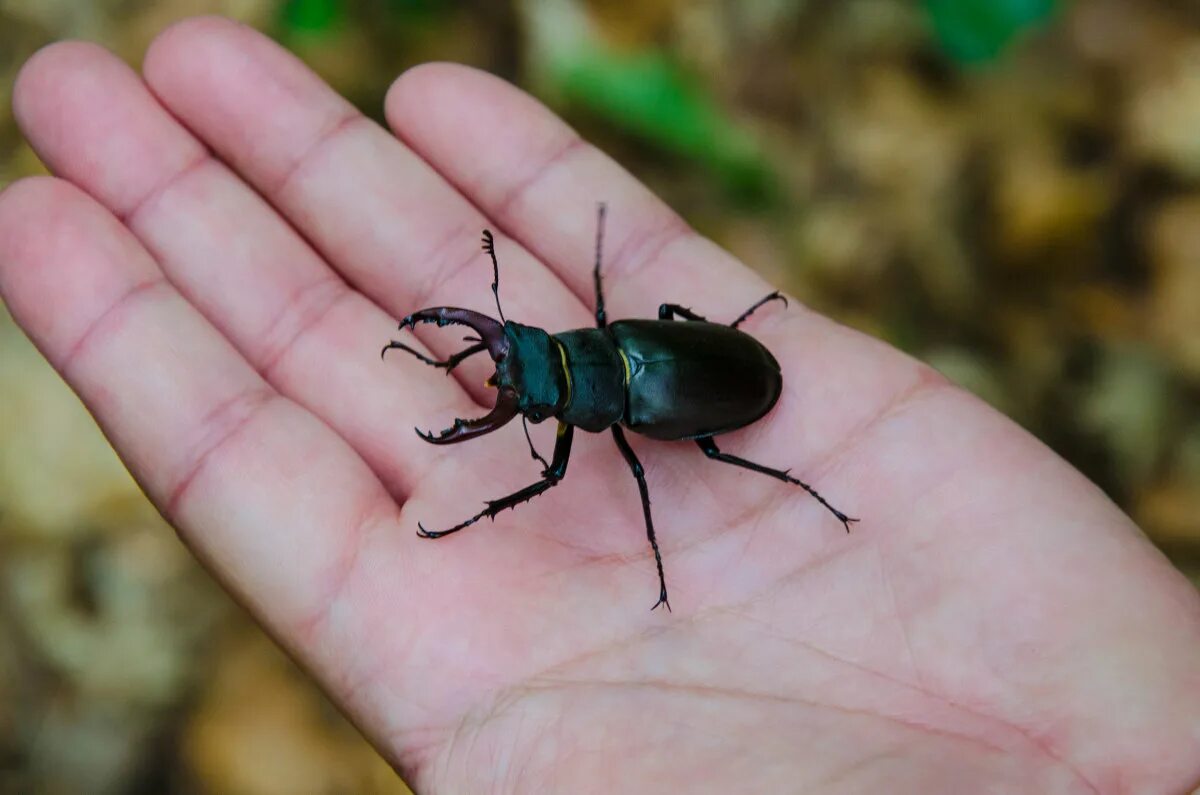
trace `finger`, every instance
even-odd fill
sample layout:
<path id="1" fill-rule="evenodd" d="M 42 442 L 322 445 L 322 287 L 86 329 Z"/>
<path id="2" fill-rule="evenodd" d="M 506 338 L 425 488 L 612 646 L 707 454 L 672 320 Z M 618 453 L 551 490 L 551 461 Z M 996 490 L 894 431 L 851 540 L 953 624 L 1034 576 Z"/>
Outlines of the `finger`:
<path id="1" fill-rule="evenodd" d="M 380 530 L 395 527 L 396 505 L 363 461 L 327 426 L 271 388 L 167 281 L 141 246 L 113 216 L 69 183 L 43 177 L 16 183 L 0 195 L 0 293 L 20 325 L 84 401 L 145 491 L 200 556 L 277 636 L 296 649 L 315 616 L 325 616 L 340 587 L 354 578 L 355 552 Z M 304 656 L 319 671 L 330 671 L 336 662 L 310 647 Z"/>
<path id="2" fill-rule="evenodd" d="M 439 63 L 416 67 L 397 79 L 386 100 L 386 116 L 396 134 L 498 223 L 563 278 L 581 300 L 593 307 L 591 244 L 595 234 L 597 201 L 609 206 L 603 270 L 606 301 L 626 315 L 653 316 L 660 302 L 685 302 L 740 310 L 771 290 L 764 281 L 693 230 L 637 180 L 533 98 L 500 79 L 466 66 Z M 461 124 L 470 108 L 487 107 L 488 125 Z M 676 288 L 672 294 L 663 294 L 666 284 Z"/>
<path id="3" fill-rule="evenodd" d="M 14 103 L 19 120 L 34 147 L 55 172 L 87 190 L 127 224 L 154 255 L 173 284 L 218 328 L 274 387 L 329 422 L 366 459 L 395 495 L 410 493 L 429 452 L 411 429 L 437 415 L 470 415 L 478 411 L 452 380 L 437 377 L 412 357 L 396 356 L 381 364 L 377 352 L 396 329 L 390 316 L 344 283 L 270 206 L 218 161 L 156 101 L 136 74 L 106 50 L 91 44 L 68 43 L 47 47 L 29 62 L 17 80 Z"/>
<path id="4" fill-rule="evenodd" d="M 743 265 L 691 229 L 644 186 L 531 97 L 499 79 L 465 66 L 435 63 L 410 70 L 395 83 L 387 99 L 387 116 L 396 134 L 559 275 L 578 296 L 592 300 L 592 261 L 574 253 L 594 238 L 594 216 L 568 208 L 589 208 L 602 198 L 609 208 L 603 267 L 605 296 L 610 320 L 626 316 L 654 316 L 660 302 L 689 304 L 715 322 L 728 322 L 772 288 Z M 786 311 L 773 305 L 763 308 L 741 327 L 763 340 L 784 365 L 785 389 L 771 422 L 757 425 L 742 436 L 759 437 L 729 448 L 766 454 L 776 467 L 797 466 L 803 474 L 836 452 L 841 452 L 898 397 L 938 380 L 892 349 L 794 305 Z M 487 106 L 492 123 L 485 129 L 458 123 L 469 108 Z M 461 150 L 476 153 L 469 161 L 456 156 Z M 804 438 L 803 454 L 795 450 L 796 438 Z M 766 430 L 769 426 L 794 431 L 784 434 Z"/>
<path id="5" fill-rule="evenodd" d="M 480 251 L 479 235 L 489 221 L 423 161 L 384 130 L 363 117 L 290 54 L 257 32 L 223 20 L 205 19 L 181 23 L 160 36 L 147 55 L 144 71 L 150 86 L 166 106 L 286 215 L 348 280 L 398 316 L 434 304 L 462 305 L 492 314 L 491 265 Z M 552 328 L 586 325 L 590 315 L 569 291 L 524 249 L 498 236 L 496 247 L 501 263 L 501 293 L 507 315 Z M 487 108 L 478 108 L 458 120 L 463 125 L 490 125 Z M 463 151 L 460 156 L 474 161 L 474 153 Z"/>

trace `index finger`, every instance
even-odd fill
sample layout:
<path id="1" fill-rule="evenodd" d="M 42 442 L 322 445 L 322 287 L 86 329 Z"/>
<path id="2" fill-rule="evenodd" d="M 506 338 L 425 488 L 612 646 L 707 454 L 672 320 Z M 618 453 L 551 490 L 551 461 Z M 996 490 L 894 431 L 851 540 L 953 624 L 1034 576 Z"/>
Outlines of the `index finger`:
<path id="1" fill-rule="evenodd" d="M 742 309 L 771 289 L 762 279 L 694 230 L 633 176 L 526 93 L 491 75 L 458 64 L 434 63 L 412 69 L 397 80 L 387 98 L 386 115 L 394 131 L 501 226 L 550 266 L 587 306 L 594 306 L 591 267 L 596 203 L 603 200 L 610 207 L 603 266 L 606 301 L 630 314 L 650 314 L 659 302 L 684 300 Z M 488 108 L 488 125 L 456 124 L 469 108 Z M 649 289 L 668 279 L 680 287 L 680 294 L 659 298 L 660 289 Z"/>

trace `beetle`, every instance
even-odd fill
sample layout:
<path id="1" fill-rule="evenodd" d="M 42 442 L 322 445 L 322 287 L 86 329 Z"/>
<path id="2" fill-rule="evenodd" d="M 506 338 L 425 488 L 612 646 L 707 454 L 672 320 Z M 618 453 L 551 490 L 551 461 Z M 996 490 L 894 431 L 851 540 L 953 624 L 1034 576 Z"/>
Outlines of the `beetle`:
<path id="1" fill-rule="evenodd" d="M 494 266 L 492 288 L 500 321 L 468 309 L 447 306 L 422 309 L 407 316 L 399 324 L 400 331 L 428 323 L 467 326 L 478 335 L 464 338 L 473 344 L 440 362 L 392 339 L 380 353 L 398 348 L 448 373 L 469 357 L 486 350 L 495 364 L 495 372 L 485 383 L 498 391 L 495 407 L 484 418 L 454 420 L 452 426 L 437 434 L 415 429 L 422 440 L 439 445 L 460 443 L 497 430 L 518 415 L 537 424 L 553 416 L 559 425 L 551 462 L 539 455 L 524 427 L 531 454 L 543 467 L 540 480 L 507 496 L 487 502 L 483 511 L 443 531 L 429 531 L 418 521 L 418 536 L 429 539 L 441 538 L 525 502 L 557 485 L 565 476 L 576 427 L 592 433 L 610 430 L 638 485 L 648 540 L 654 554 L 661 594 L 651 610 L 663 605 L 670 610 L 661 554 L 656 539 L 643 467 L 626 439 L 623 428 L 659 441 L 693 440 L 708 458 L 757 472 L 803 488 L 843 524 L 847 532 L 856 521 L 831 505 L 813 487 L 789 474 L 721 451 L 712 437 L 752 424 L 771 411 L 782 391 L 782 373 L 777 360 L 760 342 L 737 328 L 759 308 L 771 301 L 788 302 L 778 291 L 764 296 L 727 325 L 714 323 L 678 304 L 663 303 L 656 319 L 607 320 L 601 281 L 602 248 L 606 208 L 599 204 L 593 276 L 596 297 L 595 326 L 556 333 L 506 320 L 499 299 L 499 269 L 492 232 L 483 230 L 483 248 Z"/>

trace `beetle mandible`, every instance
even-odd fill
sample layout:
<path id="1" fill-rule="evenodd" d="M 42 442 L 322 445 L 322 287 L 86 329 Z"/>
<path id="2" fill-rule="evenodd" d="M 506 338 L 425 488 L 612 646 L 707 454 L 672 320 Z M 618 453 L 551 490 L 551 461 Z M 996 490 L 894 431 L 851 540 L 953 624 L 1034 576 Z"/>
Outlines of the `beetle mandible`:
<path id="1" fill-rule="evenodd" d="M 555 333 L 505 320 L 498 294 L 499 271 L 492 233 L 483 230 L 483 249 L 493 261 L 493 290 L 500 321 L 468 309 L 435 306 L 412 313 L 399 322 L 399 330 L 414 328 L 419 323 L 468 326 L 479 336 L 465 338 L 473 344 L 442 361 L 432 359 L 393 339 L 380 353 L 399 348 L 430 365 L 450 371 L 467 358 L 486 350 L 497 367 L 486 383 L 498 390 L 494 410 L 479 419 L 455 419 L 452 426 L 436 435 L 416 429 L 423 440 L 438 445 L 467 441 L 498 429 L 519 415 L 537 424 L 553 416 L 559 424 L 552 460 L 548 463 L 538 454 L 525 430 L 532 454 L 544 467 L 540 480 L 510 495 L 487 502 L 484 510 L 447 530 L 429 531 L 418 522 L 418 536 L 431 539 L 444 537 L 529 500 L 558 484 L 565 476 L 575 428 L 595 433 L 609 428 L 638 485 L 648 539 L 655 556 L 661 594 L 652 609 L 664 604 L 670 611 L 661 555 L 653 526 L 648 489 L 641 464 L 624 435 L 622 427 L 657 440 L 694 440 L 708 458 L 758 472 L 804 488 L 846 527 L 857 521 L 832 506 L 814 488 L 789 474 L 721 451 L 712 437 L 752 424 L 770 411 L 780 396 L 783 380 L 778 362 L 760 342 L 737 328 L 758 309 L 772 300 L 787 301 L 778 291 L 761 298 L 728 325 L 714 323 L 680 305 L 663 303 L 655 320 L 634 319 L 606 321 L 600 270 L 606 205 L 599 204 L 593 276 L 596 295 L 595 327 Z"/>

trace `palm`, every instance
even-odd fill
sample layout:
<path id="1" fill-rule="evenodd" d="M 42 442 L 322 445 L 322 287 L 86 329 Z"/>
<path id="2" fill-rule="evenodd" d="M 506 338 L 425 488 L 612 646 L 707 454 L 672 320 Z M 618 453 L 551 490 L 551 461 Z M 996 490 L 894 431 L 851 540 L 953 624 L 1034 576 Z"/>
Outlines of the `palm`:
<path id="1" fill-rule="evenodd" d="M 680 301 L 715 319 L 730 319 L 767 289 L 751 273 L 687 231 L 642 188 L 520 93 L 470 71 L 442 66 L 409 75 L 389 97 L 389 116 L 404 145 L 365 121 L 279 49 L 249 31 L 212 19 L 176 27 L 156 43 L 145 65 L 149 87 L 96 47 L 61 45 L 31 62 L 16 90 L 18 117 L 46 162 L 118 216 L 62 181 L 23 182 L 0 196 L 0 287 L 16 318 L 83 397 L 150 495 L 205 560 L 415 782 L 429 789 L 574 791 L 623 784 L 635 790 L 959 790 L 986 782 L 998 790 L 1177 790 L 1198 776 L 1200 609 L 1194 592 L 1092 485 L 1012 424 L 897 352 L 799 308 L 766 308 L 745 326 L 781 359 L 787 386 L 768 419 L 720 441 L 724 450 L 797 473 L 862 522 L 851 535 L 802 490 L 705 459 L 693 445 L 632 442 L 646 466 L 675 614 L 649 613 L 657 589 L 634 482 L 608 435 L 578 437 L 565 482 L 531 504 L 440 542 L 414 538 L 417 520 L 444 527 L 537 477 L 516 426 L 462 447 L 431 448 L 410 430 L 484 412 L 483 363 L 463 366 L 462 381 L 441 377 L 409 357 L 375 358 L 399 314 L 436 303 L 488 306 L 487 269 L 473 242 L 484 224 L 497 229 L 506 313 L 552 330 L 589 325 L 591 209 L 600 197 L 612 203 L 605 287 L 611 316 L 651 316 L 659 301 Z M 458 335 L 420 334 L 430 353 L 452 353 Z M 232 168 L 205 158 L 207 145 Z"/>

